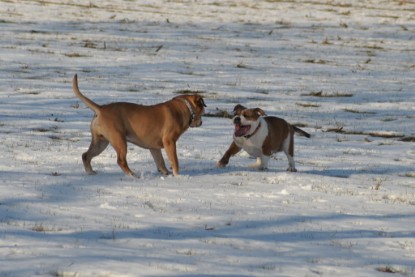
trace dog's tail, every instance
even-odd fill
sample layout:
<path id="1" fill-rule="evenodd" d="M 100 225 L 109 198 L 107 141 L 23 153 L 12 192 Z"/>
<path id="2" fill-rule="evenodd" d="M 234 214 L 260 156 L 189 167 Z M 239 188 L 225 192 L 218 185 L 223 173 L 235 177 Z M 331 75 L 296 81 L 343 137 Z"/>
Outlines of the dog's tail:
<path id="1" fill-rule="evenodd" d="M 73 90 L 76 96 L 83 102 L 91 109 L 97 114 L 98 114 L 100 110 L 100 106 L 88 98 L 83 95 L 80 91 L 78 87 L 77 74 L 75 74 L 73 78 Z"/>
<path id="2" fill-rule="evenodd" d="M 292 126 L 295 132 L 299 134 L 301 136 L 303 136 L 309 138 L 312 136 L 310 134 L 295 126 Z"/>

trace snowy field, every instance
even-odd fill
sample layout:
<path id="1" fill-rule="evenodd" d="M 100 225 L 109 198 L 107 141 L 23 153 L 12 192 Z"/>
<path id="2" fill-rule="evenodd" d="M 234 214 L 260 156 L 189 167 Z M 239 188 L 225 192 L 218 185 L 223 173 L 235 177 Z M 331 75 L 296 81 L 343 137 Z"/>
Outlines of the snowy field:
<path id="1" fill-rule="evenodd" d="M 378 0 L 196 1 L 192 0 L 162 1 L 0 0 L 0 276 L 383 276 L 415 276 L 415 3 L 411 0 Z M 208 106 L 202 127 L 188 130 L 177 143 L 182 176 L 162 178 L 157 171 L 149 151 L 130 145 L 128 159 L 130 166 L 141 178 L 126 177 L 117 164 L 114 150 L 110 147 L 92 162 L 98 175 L 89 176 L 84 173 L 81 157 L 90 144 L 89 123 L 93 114 L 72 92 L 71 79 L 77 72 L 81 91 L 98 103 L 121 101 L 149 104 L 167 101 L 183 90 L 199 91 Z M 296 137 L 295 157 L 299 173 L 288 173 L 286 156 L 280 153 L 271 159 L 268 171 L 255 171 L 247 166 L 254 161 L 244 152 L 232 158 L 228 167 L 219 170 L 215 165 L 231 143 L 233 130 L 231 119 L 216 116 L 223 111 L 230 112 L 237 102 L 249 107 L 261 107 L 270 115 L 282 117 L 312 134 L 312 139 Z"/>

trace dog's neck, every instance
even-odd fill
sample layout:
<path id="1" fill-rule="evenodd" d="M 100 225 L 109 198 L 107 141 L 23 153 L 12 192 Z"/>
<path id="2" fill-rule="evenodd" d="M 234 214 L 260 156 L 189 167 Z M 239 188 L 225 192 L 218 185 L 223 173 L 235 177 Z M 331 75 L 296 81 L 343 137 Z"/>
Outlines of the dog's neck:
<path id="1" fill-rule="evenodd" d="M 179 99 L 181 100 L 185 103 L 190 113 L 189 127 L 191 125 L 195 117 L 195 114 L 191 105 L 187 99 L 181 98 L 183 99 Z"/>
<path id="2" fill-rule="evenodd" d="M 260 121 L 257 127 L 252 134 L 244 136 L 244 138 L 248 139 L 255 135 L 257 133 L 261 126 L 261 122 Z"/>

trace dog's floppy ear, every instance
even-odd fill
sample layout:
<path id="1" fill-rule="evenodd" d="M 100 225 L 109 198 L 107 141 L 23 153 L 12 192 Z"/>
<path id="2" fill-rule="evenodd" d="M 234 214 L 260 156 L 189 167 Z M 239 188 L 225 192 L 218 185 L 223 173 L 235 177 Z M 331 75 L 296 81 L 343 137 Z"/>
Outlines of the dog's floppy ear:
<path id="1" fill-rule="evenodd" d="M 204 101 L 203 97 L 199 96 L 199 100 L 198 98 L 197 102 L 200 106 L 207 107 Z"/>
<path id="2" fill-rule="evenodd" d="M 266 116 L 266 113 L 260 108 L 255 108 L 254 111 L 256 113 L 260 116 Z"/>
<path id="3" fill-rule="evenodd" d="M 233 111 L 233 115 L 239 115 L 243 110 L 247 109 L 246 107 L 241 105 L 242 104 L 238 104 L 234 107 Z"/>

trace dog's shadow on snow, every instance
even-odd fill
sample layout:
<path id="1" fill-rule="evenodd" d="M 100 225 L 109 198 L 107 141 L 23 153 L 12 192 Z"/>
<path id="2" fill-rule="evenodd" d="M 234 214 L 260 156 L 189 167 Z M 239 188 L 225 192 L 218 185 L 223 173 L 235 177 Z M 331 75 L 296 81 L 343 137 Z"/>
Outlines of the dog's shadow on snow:
<path id="1" fill-rule="evenodd" d="M 372 167 L 353 169 L 334 168 L 316 169 L 309 170 L 299 171 L 299 173 L 314 175 L 318 175 L 327 177 L 342 178 L 350 178 L 351 176 L 367 174 L 370 175 L 377 175 L 381 176 L 386 175 L 404 175 L 408 172 L 412 171 L 412 168 L 404 165 L 397 165 L 393 166 L 378 167 L 376 168 Z"/>
<path id="2" fill-rule="evenodd" d="M 286 173 L 301 176 L 308 174 L 312 175 L 316 175 L 328 177 L 339 178 L 348 178 L 355 175 L 366 173 L 376 173 L 371 171 L 367 170 L 339 169 L 341 168 L 323 169 L 301 170 L 301 168 L 297 168 L 299 172 L 290 172 L 286 171 L 284 167 L 280 168 L 271 168 L 263 170 L 260 170 L 250 167 L 249 164 L 245 165 L 231 165 L 221 168 L 217 167 L 215 162 L 210 161 L 200 165 L 196 169 L 193 164 L 186 165 L 185 163 L 180 172 L 183 175 L 193 177 L 209 175 L 240 174 L 247 173 L 245 174 L 254 173 L 275 174 L 284 174 Z M 153 176 L 157 176 L 154 172 Z"/>
<path id="3" fill-rule="evenodd" d="M 311 170 L 299 171 L 299 173 L 314 175 L 325 176 L 325 177 L 344 178 L 348 178 L 352 176 L 353 175 L 359 174 L 359 171 L 355 170 L 347 169 L 323 169 L 321 170 Z"/>
<path id="4" fill-rule="evenodd" d="M 274 165 L 265 170 L 260 170 L 250 167 L 250 163 L 235 163 L 222 168 L 217 167 L 216 162 L 211 160 L 207 161 L 202 161 L 198 160 L 197 162 L 189 162 L 182 163 L 181 174 L 192 177 L 210 175 L 218 175 L 238 173 L 259 173 L 263 172 L 265 174 L 281 174 L 286 173 L 300 176 L 307 175 L 313 175 L 337 178 L 349 178 L 353 176 L 369 174 L 378 175 L 403 175 L 413 170 L 413 169 L 407 166 L 398 164 L 394 165 L 387 165 L 379 167 L 362 167 L 354 169 L 350 168 L 339 168 L 335 167 L 331 168 L 323 167 L 325 168 L 311 168 L 306 165 L 304 170 L 300 164 L 297 167 L 298 172 L 288 172 L 285 170 L 286 166 L 285 164 L 276 166 Z"/>

